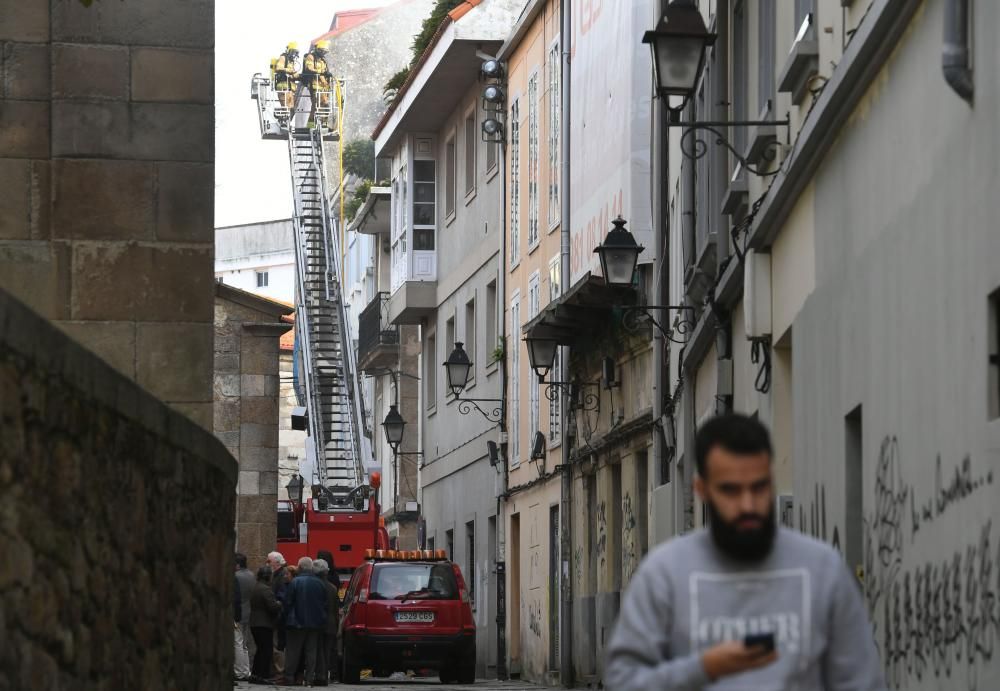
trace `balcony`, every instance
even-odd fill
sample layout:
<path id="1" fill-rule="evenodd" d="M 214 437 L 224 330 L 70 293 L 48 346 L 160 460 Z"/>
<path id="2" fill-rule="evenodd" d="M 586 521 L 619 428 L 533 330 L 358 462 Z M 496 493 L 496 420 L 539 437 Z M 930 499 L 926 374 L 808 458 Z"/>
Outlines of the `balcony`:
<path id="1" fill-rule="evenodd" d="M 358 348 L 358 366 L 363 370 L 368 371 L 380 368 L 393 368 L 397 366 L 399 343 L 399 327 L 388 321 L 389 293 L 379 292 L 359 315 Z"/>
<path id="2" fill-rule="evenodd" d="M 437 307 L 437 281 L 419 280 L 404 280 L 392 294 L 388 306 L 388 320 L 394 324 L 420 324 L 423 319 L 432 315 Z"/>

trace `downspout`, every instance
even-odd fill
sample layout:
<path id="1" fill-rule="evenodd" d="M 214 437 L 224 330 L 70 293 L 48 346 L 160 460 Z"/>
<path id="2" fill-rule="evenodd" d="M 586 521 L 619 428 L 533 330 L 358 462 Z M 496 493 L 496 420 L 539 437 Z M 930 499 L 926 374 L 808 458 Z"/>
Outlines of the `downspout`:
<path id="1" fill-rule="evenodd" d="M 506 291 L 507 224 L 507 187 L 506 168 L 507 143 L 506 128 L 500 143 L 499 165 L 500 191 L 500 222 L 501 248 L 498 265 L 497 294 L 502 303 L 498 306 L 496 331 L 500 336 L 504 352 L 499 364 L 500 368 L 501 403 L 500 438 L 498 442 L 507 438 L 506 414 L 508 374 L 507 369 L 506 309 L 508 302 Z M 504 565 L 503 569 L 497 569 L 496 603 L 497 647 L 496 667 L 498 680 L 509 679 L 507 662 L 506 629 L 506 565 L 505 561 L 506 543 L 505 505 L 509 482 L 509 471 L 507 457 L 507 442 L 500 445 L 501 484 L 500 491 L 497 495 L 497 531 L 495 563 Z"/>
<path id="2" fill-rule="evenodd" d="M 561 456 L 560 565 L 561 602 L 560 613 L 560 679 L 564 688 L 573 688 L 573 625 L 572 618 L 573 596 L 571 579 L 572 531 L 572 483 L 573 479 L 568 436 L 568 397 L 560 392 L 562 402 L 560 406 Z M 560 292 L 565 293 L 570 278 L 571 264 L 571 225 L 570 170 L 571 53 L 572 21 L 571 0 L 560 0 L 561 23 L 560 42 L 561 65 L 560 142 L 561 163 L 560 198 Z M 559 381 L 569 381 L 569 348 L 562 347 L 560 363 Z"/>
<path id="3" fill-rule="evenodd" d="M 973 101 L 974 87 L 969 43 L 970 11 L 970 0 L 946 0 L 944 12 L 944 33 L 942 53 L 942 69 L 945 80 L 957 94 L 971 105 Z"/>
<path id="4" fill-rule="evenodd" d="M 654 275 L 652 304 L 665 305 L 670 301 L 666 297 L 669 280 L 669 263 L 666 258 L 668 174 L 668 155 L 666 138 L 665 115 L 662 99 L 654 97 L 651 102 L 651 139 L 653 224 L 654 236 Z M 653 330 L 653 411 L 654 429 L 652 449 L 655 482 L 657 486 L 664 484 L 668 476 L 664 466 L 665 446 L 663 426 L 665 392 L 669 391 L 669 367 L 664 374 L 664 339 L 658 328 Z M 657 5 L 661 16 L 665 9 L 662 0 Z"/>

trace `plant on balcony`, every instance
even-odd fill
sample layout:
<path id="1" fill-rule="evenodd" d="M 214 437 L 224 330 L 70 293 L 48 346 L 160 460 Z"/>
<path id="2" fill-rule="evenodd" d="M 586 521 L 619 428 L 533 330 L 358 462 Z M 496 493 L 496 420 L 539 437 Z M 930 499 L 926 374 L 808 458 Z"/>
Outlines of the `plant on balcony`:
<path id="1" fill-rule="evenodd" d="M 439 27 L 451 10 L 463 2 L 463 0 L 437 0 L 428 17 L 423 21 L 421 30 L 414 38 L 412 46 L 412 56 L 409 64 L 391 77 L 388 82 L 384 85 L 383 94 L 386 103 L 391 103 L 395 98 L 398 91 L 407 80 L 411 71 L 429 45 Z"/>

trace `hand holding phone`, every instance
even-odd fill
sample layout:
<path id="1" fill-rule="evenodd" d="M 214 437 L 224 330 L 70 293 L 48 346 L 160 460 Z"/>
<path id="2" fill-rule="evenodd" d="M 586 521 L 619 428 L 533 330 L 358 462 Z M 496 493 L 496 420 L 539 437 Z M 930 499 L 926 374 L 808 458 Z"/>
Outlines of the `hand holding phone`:
<path id="1" fill-rule="evenodd" d="M 776 661 L 778 656 L 775 650 L 774 633 L 749 635 L 742 641 L 729 641 L 715 645 L 702 653 L 702 664 L 709 678 L 714 681 L 722 677 L 741 673 L 769 665 Z"/>
<path id="2" fill-rule="evenodd" d="M 750 634 L 745 637 L 743 642 L 746 648 L 763 647 L 763 652 L 772 652 L 775 648 L 775 640 L 773 631 L 768 633 L 754 634 Z"/>

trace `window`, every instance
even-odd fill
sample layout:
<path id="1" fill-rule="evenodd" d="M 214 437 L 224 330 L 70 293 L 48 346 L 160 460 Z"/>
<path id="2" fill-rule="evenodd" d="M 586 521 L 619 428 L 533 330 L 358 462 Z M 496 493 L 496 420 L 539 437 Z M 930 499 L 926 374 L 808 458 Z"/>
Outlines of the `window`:
<path id="1" fill-rule="evenodd" d="M 560 156 L 561 78 L 561 57 L 559 40 L 557 40 L 550 49 L 548 59 L 549 80 L 548 78 L 549 99 L 548 148 L 549 153 L 548 190 L 548 220 L 550 227 L 558 222 L 560 218 L 560 190 L 561 160 Z"/>
<path id="2" fill-rule="evenodd" d="M 533 438 L 535 433 L 540 428 L 539 414 L 539 384 L 538 377 L 533 372 L 528 374 L 530 383 L 529 388 L 529 399 L 530 403 L 529 416 L 529 434 Z M 529 302 L 529 309 L 528 318 L 532 319 L 538 314 L 540 307 L 539 283 L 540 279 L 539 272 L 535 271 L 531 275 L 528 282 Z"/>
<path id="3" fill-rule="evenodd" d="M 748 84 L 749 78 L 748 59 L 748 37 L 747 0 L 740 0 L 734 5 L 733 14 L 733 53 L 731 62 L 732 68 L 732 119 L 739 121 L 748 120 Z M 733 132 L 733 141 L 735 149 L 742 157 L 746 152 L 746 127 L 734 127 Z M 734 157 L 733 167 L 738 163 Z"/>
<path id="4" fill-rule="evenodd" d="M 448 558 L 449 560 L 454 561 L 454 530 L 446 530 L 446 546 Z"/>
<path id="5" fill-rule="evenodd" d="M 648 505 L 649 490 L 648 481 L 648 455 L 646 451 L 641 451 L 636 454 L 635 461 L 636 480 L 637 488 L 636 517 L 638 537 L 638 556 L 640 560 L 648 551 L 649 510 Z"/>
<path id="6" fill-rule="evenodd" d="M 499 345 L 496 333 L 497 319 L 497 285 L 496 281 L 491 281 L 487 286 L 486 290 L 485 335 L 485 343 L 488 353 L 493 351 Z"/>
<path id="7" fill-rule="evenodd" d="M 427 339 L 427 350 L 423 357 L 424 371 L 424 377 L 426 389 L 426 395 L 427 401 L 425 406 L 429 409 L 433 409 L 436 404 L 436 380 L 437 368 L 435 364 L 437 360 L 436 347 L 436 334 L 430 334 Z"/>
<path id="8" fill-rule="evenodd" d="M 465 191 L 467 197 L 476 191 L 476 147 L 477 143 L 475 111 L 473 110 L 466 116 L 465 123 L 465 174 L 466 186 Z"/>
<path id="9" fill-rule="evenodd" d="M 445 326 L 446 333 L 445 352 L 446 356 L 449 355 L 454 347 L 456 334 L 455 327 L 455 318 L 451 317 L 446 322 L 446 328 Z"/>
<path id="10" fill-rule="evenodd" d="M 401 600 L 415 591 L 428 590 L 430 594 L 419 596 L 435 599 L 456 599 L 460 596 L 457 582 L 453 568 L 447 564 L 378 563 L 373 567 L 369 596 L 370 600 Z"/>
<path id="11" fill-rule="evenodd" d="M 466 556 L 465 579 L 470 599 L 474 608 L 475 604 L 476 565 L 475 556 L 475 521 L 470 521 L 465 524 L 466 532 Z"/>
<path id="12" fill-rule="evenodd" d="M 456 146 L 454 137 L 450 137 L 446 144 L 446 214 L 449 218 L 455 213 L 456 203 Z"/>
<path id="13" fill-rule="evenodd" d="M 431 160 L 414 160 L 413 206 L 413 251 L 433 251 L 435 247 L 435 162 Z"/>
<path id="14" fill-rule="evenodd" d="M 528 108 L 528 242 L 529 249 L 539 242 L 539 133 L 538 75 L 536 71 L 529 79 L 527 88 Z"/>
<path id="15" fill-rule="evenodd" d="M 256 274 L 256 286 L 259 288 L 268 286 L 268 282 L 269 276 L 267 271 L 262 272 L 258 271 Z"/>
<path id="16" fill-rule="evenodd" d="M 473 367 L 470 371 L 470 379 L 475 379 L 475 366 L 478 361 L 477 354 L 476 327 L 476 319 L 475 300 L 474 298 L 466 303 L 465 310 L 464 337 L 465 349 L 473 363 Z"/>
<path id="17" fill-rule="evenodd" d="M 514 266 L 519 262 L 520 256 L 519 240 L 520 236 L 520 145 L 519 98 L 512 101 L 510 117 L 511 134 L 510 151 L 510 250 L 510 265 Z"/>
<path id="18" fill-rule="evenodd" d="M 757 108 L 762 118 L 765 109 L 774 97 L 775 89 L 775 25 L 776 21 L 775 8 L 775 0 L 760 0 L 758 22 L 758 46 L 759 50 L 758 67 L 758 97 Z M 768 109 L 773 112 L 773 108 Z"/>
<path id="19" fill-rule="evenodd" d="M 561 442 L 561 409 L 562 395 L 560 394 L 553 396 L 549 403 L 549 440 L 550 446 Z M 561 282 L 560 275 L 561 271 L 560 256 L 557 255 L 550 260 L 549 267 L 549 301 L 556 299 L 561 293 Z M 554 382 L 560 380 L 561 374 L 562 348 L 557 348 L 551 378 Z"/>
<path id="20" fill-rule="evenodd" d="M 520 419 L 520 370 L 519 366 L 520 358 L 520 296 L 517 290 L 512 295 L 510 307 L 510 339 L 510 389 L 509 440 L 511 464 L 512 469 L 518 467 L 520 463 L 519 451 L 520 445 L 519 423 Z"/>
<path id="21" fill-rule="evenodd" d="M 435 538 L 430 536 L 427 540 L 427 547 L 431 552 L 435 551 Z M 356 571 L 358 572 L 362 571 L 360 569 Z"/>
<path id="22" fill-rule="evenodd" d="M 989 298 L 989 332 L 987 336 L 989 359 L 989 417 L 993 419 L 1000 418 L 1000 289 L 996 289 Z"/>

